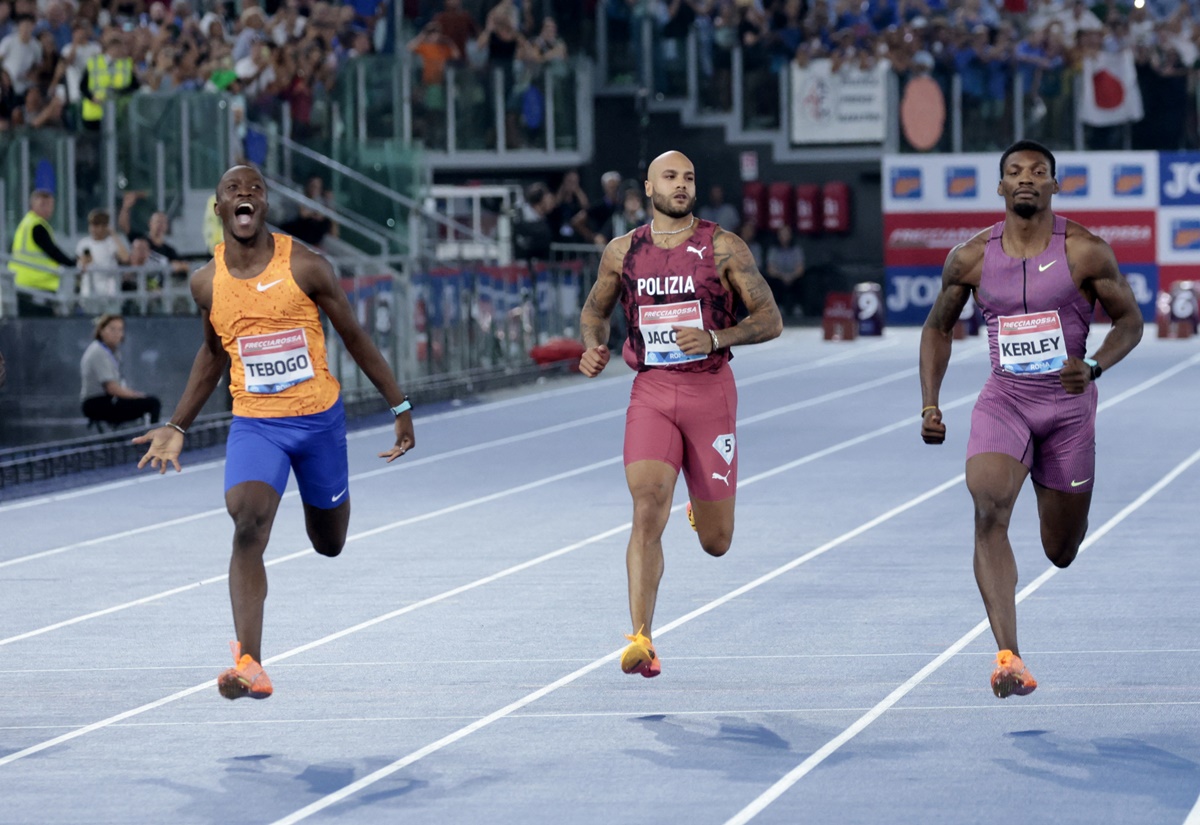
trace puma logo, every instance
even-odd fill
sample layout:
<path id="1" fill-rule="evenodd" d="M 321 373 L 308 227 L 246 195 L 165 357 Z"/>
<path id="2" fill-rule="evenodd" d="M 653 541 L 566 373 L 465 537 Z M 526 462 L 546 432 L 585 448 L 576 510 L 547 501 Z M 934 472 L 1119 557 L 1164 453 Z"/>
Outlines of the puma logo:
<path id="1" fill-rule="evenodd" d="M 283 279 L 279 279 L 268 283 L 261 283 L 257 284 L 257 290 L 260 292 L 264 292 L 283 281 Z"/>
<path id="2" fill-rule="evenodd" d="M 687 252 L 694 252 L 699 258 L 703 259 L 703 252 L 708 246 L 703 246 L 698 249 L 690 245 L 687 248 Z"/>
<path id="3" fill-rule="evenodd" d="M 724 482 L 728 488 L 729 484 L 728 477 L 732 471 L 730 470 L 723 476 L 714 472 L 712 474 L 712 479 L 720 480 Z"/>
<path id="4" fill-rule="evenodd" d="M 1054 260 L 1047 264 L 1041 265 L 1038 266 L 1038 271 L 1043 272 L 1053 265 L 1058 261 Z"/>

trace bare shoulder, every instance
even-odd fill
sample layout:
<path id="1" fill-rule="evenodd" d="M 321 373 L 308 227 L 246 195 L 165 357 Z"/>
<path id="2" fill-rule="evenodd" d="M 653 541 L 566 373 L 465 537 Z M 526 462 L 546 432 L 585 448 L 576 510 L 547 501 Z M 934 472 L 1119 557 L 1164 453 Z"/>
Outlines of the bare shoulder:
<path id="1" fill-rule="evenodd" d="M 723 229 L 718 226 L 714 232 L 713 239 L 713 255 L 719 272 L 732 278 L 738 273 L 749 272 L 758 273 L 757 265 L 745 241 L 736 233 Z"/>
<path id="2" fill-rule="evenodd" d="M 212 301 L 213 280 L 215 273 L 215 259 L 210 259 L 208 262 L 193 272 L 189 279 L 189 284 L 192 295 L 197 305 L 205 309 L 211 309 Z"/>
<path id="3" fill-rule="evenodd" d="M 1111 264 L 1115 264 L 1115 255 L 1111 247 L 1105 240 L 1077 222 L 1068 219 L 1065 238 L 1067 257 L 1072 273 L 1079 273 L 1085 278 L 1099 274 Z"/>
<path id="4" fill-rule="evenodd" d="M 292 276 L 304 292 L 310 296 L 330 286 L 335 280 L 333 267 L 327 258 L 301 242 L 293 240 L 291 259 Z"/>
<path id="5" fill-rule="evenodd" d="M 631 247 L 633 230 L 609 241 L 603 250 L 601 262 L 601 269 L 607 272 L 619 273 L 623 270 L 624 260 Z"/>
<path id="6" fill-rule="evenodd" d="M 987 229 L 981 231 L 966 241 L 952 248 L 947 258 L 943 273 L 944 284 L 969 286 L 978 286 L 982 270 L 982 265 L 986 250 L 986 246 L 991 230 Z"/>
<path id="7" fill-rule="evenodd" d="M 734 232 L 724 229 L 717 225 L 714 230 L 713 239 L 714 255 L 731 255 L 736 254 L 742 250 L 749 250 L 744 240 Z"/>

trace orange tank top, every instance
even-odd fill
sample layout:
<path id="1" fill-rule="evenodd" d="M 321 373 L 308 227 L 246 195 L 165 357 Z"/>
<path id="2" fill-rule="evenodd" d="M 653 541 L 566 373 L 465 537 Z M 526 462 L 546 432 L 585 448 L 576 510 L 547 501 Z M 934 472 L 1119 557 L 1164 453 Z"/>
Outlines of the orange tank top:
<path id="1" fill-rule="evenodd" d="M 295 282 L 291 267 L 292 237 L 273 233 L 275 248 L 271 261 L 257 277 L 242 280 L 232 277 L 224 263 L 224 243 L 214 248 L 215 269 L 210 320 L 231 360 L 231 389 L 234 415 L 254 418 L 303 416 L 326 411 L 338 400 L 340 386 L 329 371 L 323 331 L 317 306 Z"/>

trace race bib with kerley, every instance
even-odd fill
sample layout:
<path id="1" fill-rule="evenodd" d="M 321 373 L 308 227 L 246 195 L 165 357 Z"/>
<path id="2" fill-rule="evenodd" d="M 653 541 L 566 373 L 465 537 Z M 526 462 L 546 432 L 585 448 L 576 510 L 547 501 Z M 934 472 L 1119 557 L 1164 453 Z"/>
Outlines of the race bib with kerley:
<path id="1" fill-rule="evenodd" d="M 1061 321 L 1057 311 L 1049 311 L 1022 315 L 999 317 L 997 338 L 1000 365 L 1003 370 L 1014 375 L 1032 375 L 1052 373 L 1061 369 L 1065 363 L 1067 354 Z"/>
<path id="2" fill-rule="evenodd" d="M 308 347 L 305 330 L 299 328 L 281 332 L 237 338 L 240 359 L 243 365 L 246 391 L 257 394 L 274 394 L 314 377 L 314 372 Z"/>
<path id="3" fill-rule="evenodd" d="M 707 358 L 705 354 L 688 355 L 681 350 L 676 342 L 676 331 L 671 327 L 682 326 L 703 329 L 703 321 L 699 300 L 667 304 L 639 305 L 639 327 L 645 346 L 644 364 L 648 367 L 662 367 Z"/>

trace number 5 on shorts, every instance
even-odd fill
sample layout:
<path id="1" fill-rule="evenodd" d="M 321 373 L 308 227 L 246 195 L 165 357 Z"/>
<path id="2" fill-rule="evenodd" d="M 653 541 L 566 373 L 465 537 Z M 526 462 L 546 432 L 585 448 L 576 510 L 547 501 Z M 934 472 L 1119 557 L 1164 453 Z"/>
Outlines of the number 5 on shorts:
<path id="1" fill-rule="evenodd" d="M 715 450 L 721 455 L 727 465 L 730 465 L 733 459 L 735 450 L 735 438 L 734 434 L 725 434 L 717 436 L 712 445 Z"/>

